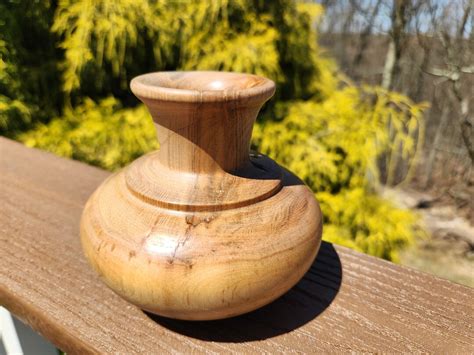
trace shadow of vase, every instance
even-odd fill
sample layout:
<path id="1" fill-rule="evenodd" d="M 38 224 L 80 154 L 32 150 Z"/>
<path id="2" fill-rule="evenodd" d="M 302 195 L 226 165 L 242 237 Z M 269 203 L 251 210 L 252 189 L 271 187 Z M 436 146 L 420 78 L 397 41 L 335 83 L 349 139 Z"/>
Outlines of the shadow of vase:
<path id="1" fill-rule="evenodd" d="M 326 310 L 336 297 L 340 288 L 342 277 L 342 269 L 340 259 L 333 245 L 326 242 L 322 242 L 319 253 L 313 264 L 302 280 L 284 295 L 268 305 L 249 313 L 228 319 L 209 321 L 186 321 L 170 319 L 152 314 L 146 313 L 150 318 L 162 326 L 181 334 L 201 340 L 220 342 L 240 342 L 262 340 L 290 332 L 304 325 L 317 317 Z"/>

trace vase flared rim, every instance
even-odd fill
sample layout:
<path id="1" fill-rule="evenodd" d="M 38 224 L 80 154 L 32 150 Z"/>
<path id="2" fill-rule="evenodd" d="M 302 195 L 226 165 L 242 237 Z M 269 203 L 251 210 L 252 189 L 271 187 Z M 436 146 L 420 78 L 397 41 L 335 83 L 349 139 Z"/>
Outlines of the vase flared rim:
<path id="1" fill-rule="evenodd" d="M 170 71 L 166 72 L 156 72 L 144 74 L 136 77 L 132 80 L 130 85 L 133 93 L 141 99 L 166 101 L 175 102 L 216 102 L 239 101 L 245 102 L 252 101 L 259 101 L 262 103 L 269 99 L 275 92 L 275 83 L 271 80 L 261 76 L 251 74 L 231 72 L 209 71 Z"/>

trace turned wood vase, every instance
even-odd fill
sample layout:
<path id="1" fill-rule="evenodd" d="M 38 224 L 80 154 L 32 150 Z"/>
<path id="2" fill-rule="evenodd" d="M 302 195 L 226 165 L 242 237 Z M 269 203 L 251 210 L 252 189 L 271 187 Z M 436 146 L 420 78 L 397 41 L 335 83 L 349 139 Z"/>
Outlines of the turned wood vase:
<path id="1" fill-rule="evenodd" d="M 86 257 L 107 285 L 125 299 L 147 311 L 167 317 L 189 320 L 208 320 L 230 317 L 254 310 L 270 302 L 286 292 L 300 280 L 313 262 L 320 245 L 322 224 L 319 206 L 312 192 L 295 176 L 264 155 L 249 151 L 252 126 L 261 107 L 274 94 L 275 84 L 271 80 L 253 75 L 224 72 L 158 72 L 135 77 L 131 83 L 131 90 L 148 108 L 156 127 L 160 148 L 138 159 L 103 182 L 89 199 L 84 209 L 81 222 L 81 240 Z"/>

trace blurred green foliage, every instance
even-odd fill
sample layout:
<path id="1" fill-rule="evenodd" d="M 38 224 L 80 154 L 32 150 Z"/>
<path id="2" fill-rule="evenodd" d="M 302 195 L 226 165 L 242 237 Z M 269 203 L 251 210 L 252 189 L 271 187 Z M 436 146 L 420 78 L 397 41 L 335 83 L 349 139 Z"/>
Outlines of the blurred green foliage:
<path id="1" fill-rule="evenodd" d="M 61 76 L 57 68 L 58 58 L 61 54 L 57 47 L 55 36 L 49 31 L 53 21 L 55 9 L 46 1 L 0 1 L 0 134 L 12 136 L 19 131 L 28 128 L 37 121 L 45 121 L 53 115 L 58 113 L 63 103 L 63 96 L 60 88 Z"/>
<path id="2" fill-rule="evenodd" d="M 323 12 L 319 5 L 285 0 L 268 1 L 254 0 L 174 1 L 130 0 L 61 0 L 57 3 L 45 1 L 29 2 L 17 0 L 8 2 L 0 7 L 0 131 L 33 146 L 112 170 L 120 168 L 143 153 L 158 147 L 152 122 L 146 110 L 130 93 L 127 86 L 133 76 L 146 72 L 160 70 L 228 70 L 254 73 L 272 78 L 277 84 L 277 96 L 266 105 L 255 127 L 253 145 L 299 175 L 312 188 L 320 202 L 325 218 L 324 239 L 395 261 L 398 250 L 412 242 L 421 233 L 416 216 L 378 197 L 376 192 L 379 181 L 378 159 L 401 149 L 405 157 L 413 159 L 417 151 L 413 137 L 422 130 L 421 115 L 423 108 L 402 95 L 373 87 L 355 87 L 339 74 L 336 66 L 318 45 L 314 25 Z"/>
<path id="3" fill-rule="evenodd" d="M 159 147 L 156 138 L 154 126 L 148 115 L 146 108 L 142 105 L 135 108 L 123 109 L 119 101 L 112 97 L 101 100 L 98 104 L 86 97 L 84 102 L 73 109 L 66 109 L 62 116 L 54 119 L 46 125 L 39 125 L 34 129 L 18 136 L 27 145 L 47 150 L 63 156 L 83 161 L 110 170 L 123 166 L 147 152 Z"/>

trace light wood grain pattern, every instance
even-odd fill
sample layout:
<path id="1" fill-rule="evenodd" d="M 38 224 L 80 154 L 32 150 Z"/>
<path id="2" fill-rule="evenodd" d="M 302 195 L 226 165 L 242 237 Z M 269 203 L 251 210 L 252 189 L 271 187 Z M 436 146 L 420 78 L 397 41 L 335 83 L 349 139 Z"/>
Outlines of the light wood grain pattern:
<path id="1" fill-rule="evenodd" d="M 474 290 L 340 247 L 323 243 L 317 259 L 303 279 L 289 292 L 273 303 L 255 312 L 229 320 L 206 322 L 173 321 L 150 317 L 115 294 L 101 282 L 84 259 L 79 241 L 79 219 L 84 203 L 95 188 L 107 177 L 108 173 L 80 163 L 59 158 L 27 147 L 0 137 L 0 303 L 69 354 L 84 353 L 160 354 L 173 352 L 220 353 L 238 352 L 257 353 L 306 352 L 391 352 L 472 353 L 474 349 L 473 335 L 474 313 Z"/>
<path id="2" fill-rule="evenodd" d="M 104 182 L 87 202 L 81 221 L 81 239 L 86 256 L 107 285 L 127 300 L 151 312 L 167 317 L 190 320 L 211 320 L 234 316 L 254 310 L 271 302 L 286 292 L 300 280 L 312 264 L 320 245 L 322 222 L 319 206 L 309 188 L 293 175 L 268 158 L 256 153 L 249 156 L 250 138 L 254 121 L 260 108 L 274 94 L 275 86 L 271 80 L 253 75 L 221 72 L 158 72 L 137 77 L 131 82 L 132 91 L 147 105 L 156 126 L 161 149 L 142 157 Z"/>

